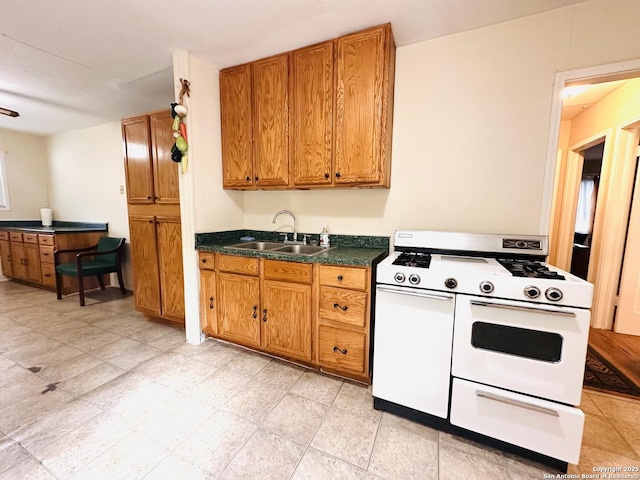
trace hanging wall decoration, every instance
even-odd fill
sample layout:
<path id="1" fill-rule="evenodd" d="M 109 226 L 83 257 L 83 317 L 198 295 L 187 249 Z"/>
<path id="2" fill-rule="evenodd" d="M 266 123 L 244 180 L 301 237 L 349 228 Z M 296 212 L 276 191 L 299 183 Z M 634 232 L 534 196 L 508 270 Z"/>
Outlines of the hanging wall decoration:
<path id="1" fill-rule="evenodd" d="M 183 174 L 187 172 L 188 158 L 187 152 L 188 150 L 187 131 L 185 121 L 188 111 L 187 107 L 183 105 L 183 101 L 184 95 L 190 98 L 190 81 L 180 78 L 181 88 L 179 95 L 179 103 L 171 103 L 171 113 L 173 120 L 172 128 L 175 141 L 171 151 L 171 157 L 174 162 L 181 163 L 181 170 Z"/>

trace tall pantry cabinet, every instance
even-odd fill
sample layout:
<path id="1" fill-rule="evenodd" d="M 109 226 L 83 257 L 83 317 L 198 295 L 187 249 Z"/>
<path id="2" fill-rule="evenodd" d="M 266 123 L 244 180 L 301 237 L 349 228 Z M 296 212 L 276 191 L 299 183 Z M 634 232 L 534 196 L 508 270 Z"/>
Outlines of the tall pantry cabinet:
<path id="1" fill-rule="evenodd" d="M 129 218 L 131 253 L 134 282 L 135 309 L 145 314 L 179 323 L 184 323 L 184 284 L 179 196 L 179 166 L 171 160 L 171 149 L 174 142 L 170 110 L 122 120 L 123 148 Z"/>

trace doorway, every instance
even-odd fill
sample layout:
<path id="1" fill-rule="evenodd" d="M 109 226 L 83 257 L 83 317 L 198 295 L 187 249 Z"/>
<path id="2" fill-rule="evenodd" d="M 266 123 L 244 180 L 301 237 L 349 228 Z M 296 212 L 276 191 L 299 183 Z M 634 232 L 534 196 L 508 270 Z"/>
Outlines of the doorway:
<path id="1" fill-rule="evenodd" d="M 575 98 L 563 105 L 558 144 L 556 177 L 549 231 L 551 248 L 549 262 L 595 284 L 591 325 L 590 346 L 612 363 L 622 368 L 640 360 L 640 338 L 614 332 L 632 333 L 621 328 L 629 318 L 640 336 L 640 257 L 630 258 L 635 252 L 640 252 L 640 227 L 634 219 L 640 216 L 640 187 L 633 188 L 638 181 L 637 161 L 640 126 L 640 100 L 632 97 L 640 95 L 640 79 L 636 73 L 628 78 L 602 82 L 602 77 L 595 79 L 582 79 L 580 83 L 598 82 L 597 87 L 605 93 L 590 104 Z M 635 215 L 629 212 L 636 203 Z"/>

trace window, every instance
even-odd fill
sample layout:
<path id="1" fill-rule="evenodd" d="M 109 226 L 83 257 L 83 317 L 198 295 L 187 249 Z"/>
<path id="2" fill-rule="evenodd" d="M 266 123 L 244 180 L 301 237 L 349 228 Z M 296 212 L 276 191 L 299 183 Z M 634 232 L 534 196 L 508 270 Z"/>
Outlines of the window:
<path id="1" fill-rule="evenodd" d="M 10 208 L 9 195 L 7 181 L 5 165 L 5 152 L 0 151 L 0 210 L 9 210 Z"/>
<path id="2" fill-rule="evenodd" d="M 594 178 L 588 178 L 582 180 L 580 186 L 578 204 L 576 215 L 575 233 L 584 234 L 591 234 L 592 232 L 595 208 L 597 192 L 597 186 Z"/>

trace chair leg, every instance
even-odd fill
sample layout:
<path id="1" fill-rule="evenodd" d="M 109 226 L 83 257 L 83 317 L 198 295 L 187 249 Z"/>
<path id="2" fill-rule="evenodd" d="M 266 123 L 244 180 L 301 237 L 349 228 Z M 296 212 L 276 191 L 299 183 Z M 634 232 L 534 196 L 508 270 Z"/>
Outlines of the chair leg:
<path id="1" fill-rule="evenodd" d="M 82 270 L 79 270 L 77 278 L 78 282 L 79 296 L 80 306 L 85 306 L 85 297 L 84 292 L 83 277 L 81 271 Z"/>
<path id="2" fill-rule="evenodd" d="M 62 299 L 62 294 L 61 289 L 62 285 L 62 280 L 61 275 L 57 272 L 55 273 L 56 289 L 57 298 L 58 300 Z"/>
<path id="3" fill-rule="evenodd" d="M 97 277 L 99 285 L 102 290 L 105 290 L 105 287 L 102 275 L 98 275 Z"/>
<path id="4" fill-rule="evenodd" d="M 124 295 L 126 295 L 126 291 L 123 280 L 123 276 L 122 273 L 121 268 L 118 268 L 117 273 L 118 280 L 120 287 L 121 293 Z"/>

